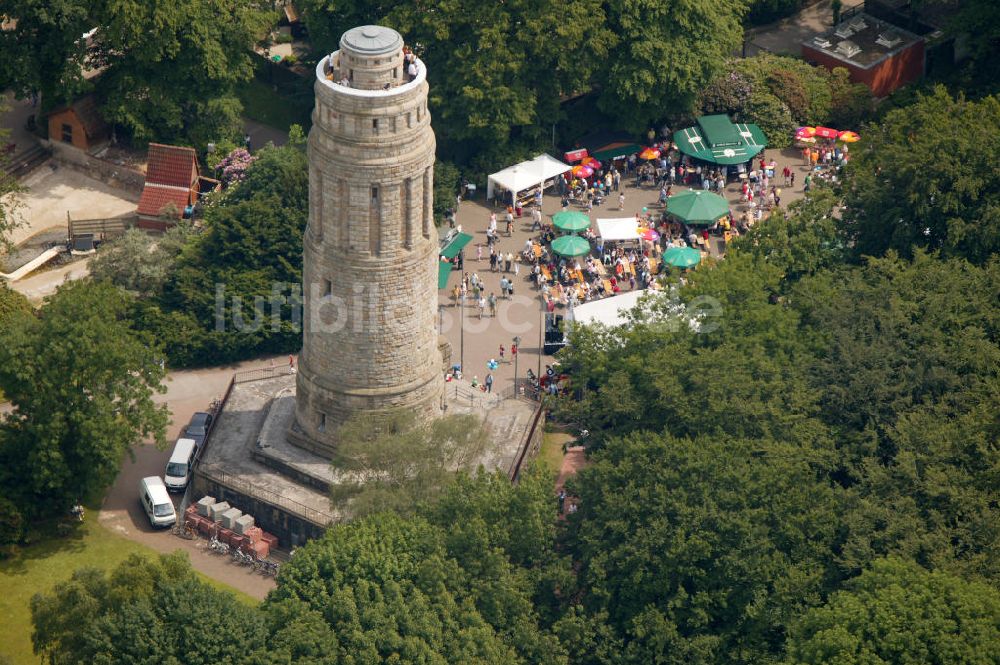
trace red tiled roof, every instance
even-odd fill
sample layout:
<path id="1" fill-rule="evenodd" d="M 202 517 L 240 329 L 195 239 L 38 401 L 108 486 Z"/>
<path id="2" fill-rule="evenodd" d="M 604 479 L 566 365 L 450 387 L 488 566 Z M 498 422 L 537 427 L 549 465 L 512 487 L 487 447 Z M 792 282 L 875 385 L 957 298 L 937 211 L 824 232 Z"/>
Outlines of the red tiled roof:
<path id="1" fill-rule="evenodd" d="M 180 189 L 175 189 L 171 187 L 164 187 L 147 181 L 145 185 L 138 204 L 137 211 L 139 215 L 150 217 L 159 217 L 163 208 L 172 202 L 178 211 L 177 220 L 183 216 L 185 208 L 189 203 L 190 192 Z"/>
<path id="2" fill-rule="evenodd" d="M 150 143 L 148 153 L 146 182 L 189 188 L 197 181 L 198 174 L 196 153 L 193 148 Z"/>

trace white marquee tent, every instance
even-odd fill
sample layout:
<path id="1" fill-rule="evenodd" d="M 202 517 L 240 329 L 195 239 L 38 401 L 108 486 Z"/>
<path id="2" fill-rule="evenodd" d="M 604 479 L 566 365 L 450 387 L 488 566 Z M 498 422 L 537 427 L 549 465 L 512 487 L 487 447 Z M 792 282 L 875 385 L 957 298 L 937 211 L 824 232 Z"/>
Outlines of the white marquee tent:
<path id="1" fill-rule="evenodd" d="M 572 310 L 572 319 L 575 323 L 584 324 L 600 323 L 612 327 L 626 323 L 625 313 L 636 306 L 640 297 L 650 291 L 644 289 L 631 291 L 615 296 L 601 299 L 575 306 Z"/>
<path id="2" fill-rule="evenodd" d="M 638 223 L 634 217 L 626 218 L 613 218 L 597 219 L 598 232 L 600 236 L 604 241 L 634 240 L 639 240 Z"/>
<path id="3" fill-rule="evenodd" d="M 487 190 L 487 199 L 493 199 L 494 191 L 497 187 L 517 193 L 539 185 L 546 181 L 570 170 L 570 166 L 559 161 L 546 154 L 542 154 L 532 159 L 515 165 L 493 174 L 488 177 Z"/>

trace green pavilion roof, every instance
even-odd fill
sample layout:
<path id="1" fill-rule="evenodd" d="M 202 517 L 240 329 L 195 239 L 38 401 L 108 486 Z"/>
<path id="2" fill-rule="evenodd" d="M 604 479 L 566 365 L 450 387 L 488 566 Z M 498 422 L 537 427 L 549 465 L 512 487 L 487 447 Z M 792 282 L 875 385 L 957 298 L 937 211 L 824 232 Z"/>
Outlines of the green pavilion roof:
<path id="1" fill-rule="evenodd" d="M 472 235 L 464 233 L 459 233 L 440 251 L 440 255 L 448 259 L 452 259 L 473 239 Z"/>
<path id="2" fill-rule="evenodd" d="M 708 162 L 723 165 L 744 163 L 752 158 L 766 147 L 768 141 L 758 125 L 746 123 L 733 123 L 725 114 L 699 117 L 696 126 L 680 130 L 674 133 L 673 140 L 684 154 Z"/>
<path id="3" fill-rule="evenodd" d="M 634 143 L 620 142 L 616 142 L 605 146 L 591 153 L 592 157 L 600 161 L 624 157 L 638 152 L 642 150 L 643 146 Z"/>
<path id="4" fill-rule="evenodd" d="M 451 262 L 439 261 L 438 285 L 440 289 L 446 288 L 448 283 L 448 279 L 452 271 L 452 267 Z"/>

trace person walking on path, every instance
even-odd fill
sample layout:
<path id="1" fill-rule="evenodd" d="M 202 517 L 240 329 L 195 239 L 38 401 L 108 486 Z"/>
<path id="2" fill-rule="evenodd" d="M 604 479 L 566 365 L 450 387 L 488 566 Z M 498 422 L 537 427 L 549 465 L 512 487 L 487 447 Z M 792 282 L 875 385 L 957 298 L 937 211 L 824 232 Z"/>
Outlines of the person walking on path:
<path id="1" fill-rule="evenodd" d="M 483 253 L 483 248 L 482 243 L 477 243 L 477 262 L 481 262 Z"/>
<path id="2" fill-rule="evenodd" d="M 505 266 L 504 272 L 508 274 L 511 270 L 511 268 L 513 261 L 513 256 L 512 252 L 508 251 L 504 260 Z"/>
<path id="3" fill-rule="evenodd" d="M 619 210 L 624 210 L 625 200 L 625 196 L 624 192 L 620 192 L 618 198 Z"/>
<path id="4" fill-rule="evenodd" d="M 485 379 L 485 385 L 487 393 L 491 393 L 493 384 L 493 377 L 491 373 L 488 373 Z"/>
<path id="5" fill-rule="evenodd" d="M 495 293 L 491 292 L 488 300 L 489 304 L 490 312 L 490 316 L 495 319 L 497 310 L 497 299 Z"/>
<path id="6" fill-rule="evenodd" d="M 502 365 L 505 361 L 505 348 L 503 344 L 500 344 L 499 349 L 499 361 Z"/>
<path id="7" fill-rule="evenodd" d="M 480 294 L 478 298 L 477 304 L 479 313 L 479 319 L 482 319 L 486 306 L 486 301 L 485 297 Z"/>

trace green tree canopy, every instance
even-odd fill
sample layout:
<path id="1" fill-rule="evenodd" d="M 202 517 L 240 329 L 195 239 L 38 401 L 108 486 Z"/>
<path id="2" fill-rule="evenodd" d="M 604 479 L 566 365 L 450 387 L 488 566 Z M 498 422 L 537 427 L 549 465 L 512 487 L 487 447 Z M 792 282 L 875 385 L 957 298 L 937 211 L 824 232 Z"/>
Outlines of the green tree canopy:
<path id="1" fill-rule="evenodd" d="M 186 555 L 176 552 L 153 561 L 135 553 L 108 574 L 96 569 L 87 568 L 76 571 L 70 580 L 58 583 L 51 593 L 36 595 L 31 602 L 34 650 L 52 665 L 86 662 L 103 663 L 188 663 L 198 665 L 267 663 L 260 655 L 266 644 L 266 626 L 259 610 L 241 604 L 230 594 L 216 590 L 198 579 L 190 567 Z"/>
<path id="2" fill-rule="evenodd" d="M 332 527 L 323 537 L 298 550 L 290 563 L 282 569 L 279 588 L 266 599 L 265 612 L 280 614 L 288 622 L 292 613 L 310 624 L 305 645 L 295 646 L 296 650 L 312 649 L 326 633 L 321 616 L 338 641 L 328 647 L 332 662 L 521 663 L 566 662 L 556 642 L 540 630 L 533 615 L 530 588 L 499 550 L 469 550 L 461 560 L 453 552 L 469 542 L 468 527 L 458 539 L 422 517 L 402 518 L 392 514 L 380 514 Z"/>
<path id="3" fill-rule="evenodd" d="M 125 290 L 140 296 L 147 296 L 159 293 L 173 270 L 178 256 L 189 236 L 193 234 L 193 227 L 188 223 L 181 223 L 169 229 L 162 237 L 155 239 L 141 229 L 131 228 L 121 237 L 102 247 L 101 252 L 91 260 L 88 266 L 92 277 L 97 281 L 107 281 Z"/>
<path id="4" fill-rule="evenodd" d="M 417 424 L 412 414 L 399 412 L 384 416 L 361 416 L 343 425 L 338 431 L 337 452 L 333 462 L 333 471 L 341 481 L 331 487 L 332 502 L 344 515 L 357 516 L 388 510 L 406 513 L 433 500 L 455 477 L 454 469 L 470 467 L 487 452 L 489 435 L 478 417 L 466 414 L 435 419 L 427 423 Z"/>
<path id="5" fill-rule="evenodd" d="M 624 648 L 622 663 L 764 662 L 781 653 L 784 627 L 803 610 L 819 603 L 832 580 L 832 554 L 840 537 L 837 526 L 838 495 L 822 478 L 822 465 L 810 460 L 811 453 L 796 446 L 718 436 L 679 439 L 645 432 L 610 441 L 571 483 L 580 500 L 580 510 L 572 516 L 569 544 L 580 567 L 581 584 L 586 590 L 582 605 L 588 614 L 605 618 Z"/>
<path id="6" fill-rule="evenodd" d="M 125 127 L 137 140 L 188 141 L 200 146 L 214 139 L 231 138 L 241 130 L 241 105 L 233 90 L 235 83 L 252 78 L 252 47 L 265 36 L 274 18 L 266 8 L 269 4 L 253 0 L 181 0 L 169 3 L 148 3 L 131 0 L 103 0 L 103 7 L 99 14 L 101 29 L 96 36 L 99 63 L 109 66 L 97 84 L 105 100 L 102 110 L 107 118 Z"/>
<path id="7" fill-rule="evenodd" d="M 302 285 L 302 239 L 307 220 L 308 180 L 305 153 L 292 146 L 262 148 L 242 182 L 227 189 L 223 197 L 206 207 L 203 232 L 189 236 L 162 288 L 153 300 L 138 303 L 135 314 L 139 327 L 154 333 L 162 341 L 173 365 L 212 364 L 241 359 L 269 352 L 289 352 L 301 347 L 301 331 L 294 326 L 292 314 Z M 217 289 L 221 287 L 223 299 L 217 310 Z M 233 304 L 236 297 L 243 304 L 238 308 Z"/>
<path id="8" fill-rule="evenodd" d="M 0 0 L 0 15 L 11 20 L 11 25 L 0 32 L 0 89 L 13 89 L 17 97 L 24 98 L 39 92 L 46 104 L 53 107 L 67 103 L 88 87 L 82 73 L 87 61 L 86 41 L 81 37 L 97 25 L 96 9 L 101 6 L 90 0 Z"/>
<path id="9" fill-rule="evenodd" d="M 870 569 L 847 584 L 845 589 L 834 594 L 824 606 L 810 609 L 792 626 L 789 637 L 788 665 L 818 665 L 832 663 L 843 665 L 904 665 L 930 663 L 947 663 L 957 665 L 985 665 L 1000 661 L 1000 593 L 992 585 L 960 579 L 945 573 L 928 571 L 911 562 L 890 558 L 875 561 Z"/>
<path id="10" fill-rule="evenodd" d="M 601 109 L 618 120 L 621 125 L 635 132 L 643 131 L 651 123 L 671 113 L 693 111 L 698 92 L 720 71 L 727 57 L 741 46 L 743 32 L 741 22 L 746 6 L 744 0 L 607 0 L 605 7 L 610 31 L 620 36 L 621 42 L 614 50 L 600 74 L 601 89 L 599 103 Z"/>
<path id="11" fill-rule="evenodd" d="M 879 256 L 891 248 L 909 257 L 916 246 L 939 250 L 946 256 L 960 256 L 980 264 L 1000 250 L 1000 170 L 996 169 L 994 156 L 1000 151 L 1000 100 L 992 96 L 975 102 L 951 95 L 941 86 L 912 105 L 889 112 L 880 124 L 867 129 L 864 140 L 852 147 L 844 226 L 852 233 L 859 254 Z"/>
<path id="12" fill-rule="evenodd" d="M 74 502 L 108 486 L 117 474 L 125 454 L 144 437 L 163 443 L 167 414 L 165 407 L 153 405 L 152 396 L 161 390 L 162 373 L 152 339 L 135 331 L 128 321 L 129 299 L 114 286 L 83 281 L 64 286 L 46 302 L 37 317 L 18 317 L 0 333 L 0 387 L 14 406 L 0 427 L 0 477 L 6 493 L 28 515 L 62 511 Z"/>

